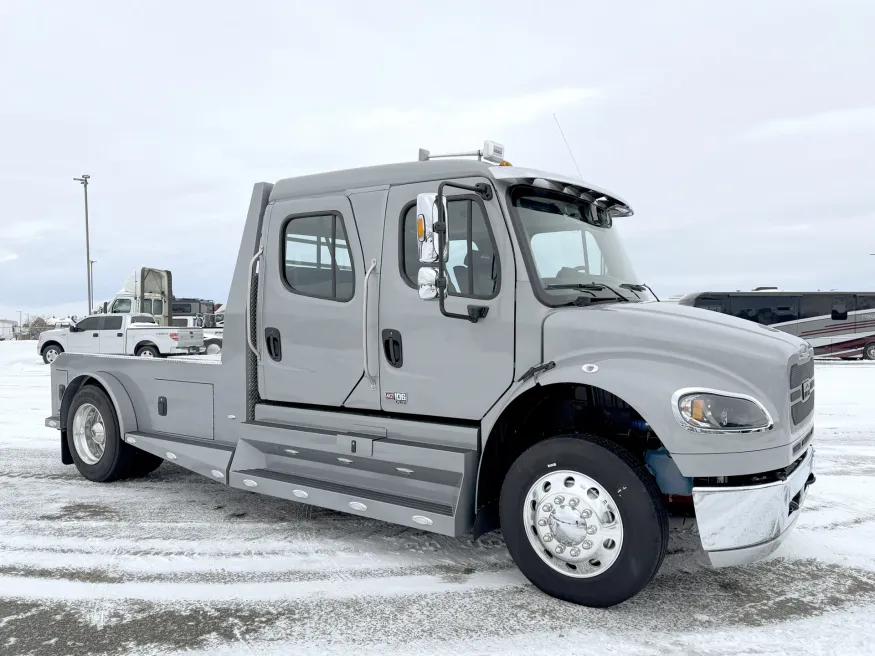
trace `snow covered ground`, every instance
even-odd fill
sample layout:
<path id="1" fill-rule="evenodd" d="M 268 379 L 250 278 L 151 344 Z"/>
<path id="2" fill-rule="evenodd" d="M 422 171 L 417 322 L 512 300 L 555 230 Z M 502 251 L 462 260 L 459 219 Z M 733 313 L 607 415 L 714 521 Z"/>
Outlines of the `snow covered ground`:
<path id="1" fill-rule="evenodd" d="M 58 433 L 42 425 L 49 412 L 48 368 L 38 359 L 33 343 L 0 343 L 0 654 L 352 654 L 543 654 L 572 653 L 628 655 L 683 654 L 875 654 L 875 367 L 817 364 L 817 479 L 793 537 L 768 561 L 746 568 L 709 570 L 689 527 L 675 528 L 668 556 L 658 577 L 637 598 L 610 610 L 593 610 L 570 605 L 542 595 L 519 574 L 497 533 L 480 540 L 452 539 L 227 488 L 167 463 L 146 479 L 102 485 L 88 482 L 60 462 Z"/>

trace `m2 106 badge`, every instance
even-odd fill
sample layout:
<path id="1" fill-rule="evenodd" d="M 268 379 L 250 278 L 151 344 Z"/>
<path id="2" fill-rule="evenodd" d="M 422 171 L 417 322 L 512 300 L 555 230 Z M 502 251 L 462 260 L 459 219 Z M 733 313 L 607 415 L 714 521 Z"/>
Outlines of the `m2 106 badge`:
<path id="1" fill-rule="evenodd" d="M 385 392 L 385 399 L 388 401 L 392 401 L 403 404 L 407 402 L 407 392 Z"/>

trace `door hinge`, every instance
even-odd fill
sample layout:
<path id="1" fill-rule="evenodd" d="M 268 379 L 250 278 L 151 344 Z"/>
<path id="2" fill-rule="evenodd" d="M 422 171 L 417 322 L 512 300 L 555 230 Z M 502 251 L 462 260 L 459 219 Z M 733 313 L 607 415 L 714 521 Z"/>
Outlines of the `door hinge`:
<path id="1" fill-rule="evenodd" d="M 532 367 L 525 372 L 518 380 L 517 382 L 523 382 L 531 378 L 535 377 L 542 372 L 551 370 L 556 366 L 554 361 L 550 361 Z"/>

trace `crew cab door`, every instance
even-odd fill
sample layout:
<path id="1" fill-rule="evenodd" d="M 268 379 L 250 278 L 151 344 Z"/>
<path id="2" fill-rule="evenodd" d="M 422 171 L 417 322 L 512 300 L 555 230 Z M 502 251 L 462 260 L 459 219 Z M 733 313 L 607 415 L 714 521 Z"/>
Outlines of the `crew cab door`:
<path id="1" fill-rule="evenodd" d="M 363 279 L 365 270 L 360 240 L 349 199 L 345 196 L 279 201 L 272 205 L 266 218 L 261 245 L 264 251 L 259 263 L 257 347 L 260 354 L 259 391 L 264 400 L 340 407 L 363 376 Z"/>
<path id="2" fill-rule="evenodd" d="M 448 313 L 467 314 L 469 304 L 486 308 L 486 316 L 475 322 L 442 316 L 437 300 L 420 300 L 416 281 L 420 266 L 416 231 L 417 193 L 437 193 L 439 181 L 398 186 L 391 188 L 386 212 L 380 285 L 380 385 L 382 410 L 393 412 L 471 420 L 481 419 L 512 383 L 514 375 L 515 266 L 510 237 L 495 192 L 489 201 L 471 192 L 446 187 L 448 218 L 448 259 L 446 266 L 450 292 L 444 303 Z M 468 185 L 489 181 L 481 177 L 454 181 Z"/>
<path id="3" fill-rule="evenodd" d="M 119 315 L 115 316 L 109 315 L 101 318 L 99 342 L 99 352 L 105 354 L 125 354 L 125 341 L 123 325 L 123 317 Z"/>

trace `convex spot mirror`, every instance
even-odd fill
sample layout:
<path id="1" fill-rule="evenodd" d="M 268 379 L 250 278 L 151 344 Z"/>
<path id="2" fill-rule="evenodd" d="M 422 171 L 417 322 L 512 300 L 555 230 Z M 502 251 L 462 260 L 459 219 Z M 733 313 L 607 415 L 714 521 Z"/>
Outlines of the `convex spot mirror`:
<path id="1" fill-rule="evenodd" d="M 438 269 L 435 265 L 438 261 L 438 248 L 435 239 L 434 226 L 439 217 L 436 193 L 422 193 L 417 195 L 416 230 L 420 263 L 431 266 L 420 267 L 418 274 L 419 297 L 424 300 L 432 300 L 438 297 L 436 282 L 438 277 Z M 446 197 L 442 197 L 444 216 L 447 215 Z"/>

